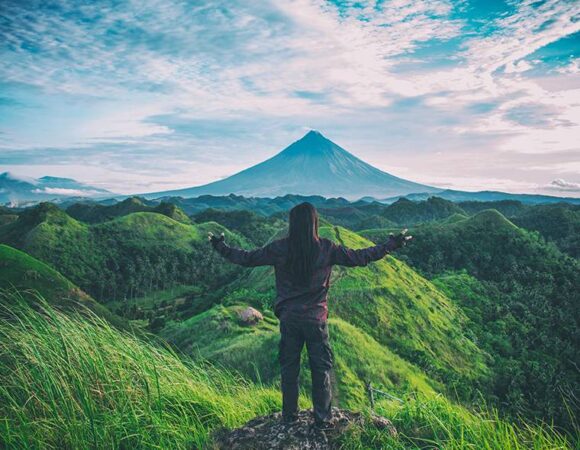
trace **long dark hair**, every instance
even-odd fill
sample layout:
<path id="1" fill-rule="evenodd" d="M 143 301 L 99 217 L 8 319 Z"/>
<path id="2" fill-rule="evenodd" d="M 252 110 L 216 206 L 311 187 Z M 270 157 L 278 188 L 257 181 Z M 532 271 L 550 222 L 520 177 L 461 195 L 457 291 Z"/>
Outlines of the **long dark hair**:
<path id="1" fill-rule="evenodd" d="M 292 208 L 289 215 L 288 252 L 287 262 L 287 267 L 296 283 L 304 285 L 308 283 L 314 270 L 315 261 L 318 256 L 320 248 L 318 232 L 318 215 L 314 206 L 308 202 L 304 202 Z"/>

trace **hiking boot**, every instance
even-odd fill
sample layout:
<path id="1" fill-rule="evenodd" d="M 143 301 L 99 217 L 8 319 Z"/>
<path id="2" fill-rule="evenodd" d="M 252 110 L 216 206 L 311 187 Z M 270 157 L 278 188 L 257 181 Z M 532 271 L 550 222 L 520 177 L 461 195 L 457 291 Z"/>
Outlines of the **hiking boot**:
<path id="1" fill-rule="evenodd" d="M 293 425 L 297 423 L 298 421 L 298 417 L 297 415 L 293 415 L 291 416 L 282 416 L 282 423 L 286 425 Z"/>

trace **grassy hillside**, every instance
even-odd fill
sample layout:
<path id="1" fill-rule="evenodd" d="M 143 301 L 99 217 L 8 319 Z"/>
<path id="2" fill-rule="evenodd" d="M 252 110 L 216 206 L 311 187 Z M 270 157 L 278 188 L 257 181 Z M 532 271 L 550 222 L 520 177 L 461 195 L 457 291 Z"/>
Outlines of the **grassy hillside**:
<path id="1" fill-rule="evenodd" d="M 131 298 L 178 284 L 199 285 L 209 289 L 221 285 L 237 273 L 237 268 L 223 265 L 215 253 L 210 248 L 206 238 L 208 229 L 218 232 L 225 231 L 229 240 L 243 246 L 247 245 L 245 239 L 231 233 L 218 224 L 212 223 L 193 225 L 183 224 L 161 214 L 148 212 L 132 213 L 104 223 L 89 225 L 75 220 L 52 204 L 44 203 L 22 213 L 16 222 L 0 227 L 0 241 L 22 250 L 47 263 L 62 273 L 83 289 L 99 300 Z"/>
<path id="2" fill-rule="evenodd" d="M 278 352 L 279 334 L 277 321 L 271 313 L 266 313 L 264 320 L 253 326 L 246 325 L 239 318 L 238 313 L 248 307 L 243 304 L 235 304 L 230 306 L 218 305 L 207 311 L 182 322 L 172 322 L 159 333 L 166 339 L 174 344 L 182 351 L 196 358 L 202 358 L 238 371 L 256 381 L 271 383 L 279 379 Z M 367 403 L 365 388 L 365 382 L 370 381 L 400 395 L 411 390 L 429 394 L 442 389 L 442 385 L 426 377 L 423 372 L 374 340 L 371 336 L 345 321 L 337 318 L 329 321 L 330 335 L 335 361 L 335 399 L 342 407 L 359 408 Z M 307 390 L 310 385 L 310 375 L 305 352 L 302 361 L 301 383 Z"/>
<path id="3" fill-rule="evenodd" d="M 538 232 L 547 240 L 554 243 L 561 251 L 576 258 L 580 258 L 580 205 L 573 205 L 562 203 L 551 205 L 540 205 L 527 210 L 513 219 L 514 223 L 521 227 Z"/>
<path id="4" fill-rule="evenodd" d="M 210 432 L 223 426 L 233 428 L 256 416 L 280 409 L 280 394 L 275 390 L 245 381 L 241 378 L 203 363 L 196 363 L 180 358 L 165 347 L 142 341 L 128 334 L 117 331 L 95 317 L 68 316 L 46 306 L 41 313 L 22 304 L 1 301 L 0 312 L 6 320 L 0 321 L 0 447 L 13 449 L 90 448 L 193 449 L 210 445 Z M 456 449 L 475 448 L 498 449 L 571 449 L 578 445 L 578 438 L 562 436 L 548 426 L 515 426 L 486 413 L 474 414 L 441 398 L 407 396 L 403 405 L 379 401 L 378 411 L 390 417 L 401 432 L 398 438 L 393 438 L 386 432 L 355 428 L 342 437 L 343 449 L 390 448 L 396 449 L 437 448 Z M 308 404 L 303 396 L 301 403 L 304 408 Z"/>
<path id="5" fill-rule="evenodd" d="M 382 260 L 362 268 L 345 268 L 335 267 L 329 297 L 330 317 L 341 319 L 356 327 L 381 345 L 413 364 L 418 365 L 429 377 L 443 382 L 463 395 L 475 385 L 477 381 L 487 376 L 486 357 L 465 335 L 467 318 L 458 307 L 427 280 L 420 276 L 405 264 L 390 256 Z M 274 277 L 272 268 L 246 269 L 246 273 L 230 286 L 230 292 L 224 302 L 248 302 L 260 309 L 272 309 L 271 303 L 274 298 Z M 371 242 L 352 232 L 340 227 L 321 226 L 320 235 L 354 248 L 369 246 Z"/>
<path id="6" fill-rule="evenodd" d="M 17 291 L 22 300 L 34 301 L 37 293 L 41 293 L 46 300 L 53 306 L 69 308 L 76 308 L 79 304 L 88 308 L 96 314 L 104 318 L 118 327 L 125 327 L 125 323 L 120 318 L 115 316 L 105 307 L 97 302 L 58 272 L 42 262 L 16 249 L 0 244 L 0 291 Z"/>
<path id="7" fill-rule="evenodd" d="M 456 399 L 471 400 L 482 392 L 486 399 L 510 414 L 552 420 L 568 429 L 574 427 L 568 411 L 580 412 L 578 313 L 580 274 L 578 261 L 567 256 L 538 235 L 521 229 L 497 211 L 482 211 L 471 217 L 435 203 L 443 218 L 412 226 L 413 243 L 395 255 L 363 268 L 335 268 L 329 297 L 331 334 L 336 354 L 336 396 L 343 405 L 358 407 L 365 402 L 363 382 L 369 381 L 401 396 L 411 391 L 423 393 L 444 392 Z M 132 212 L 101 223 L 89 224 L 76 220 L 52 204 L 42 204 L 19 213 L 18 220 L 0 226 L 0 241 L 21 249 L 38 259 L 7 248 L 13 260 L 21 259 L 20 270 L 0 274 L 18 287 L 34 287 L 55 303 L 77 291 L 76 285 L 99 299 L 116 299 L 113 310 L 138 325 L 147 326 L 196 359 L 208 359 L 264 383 L 277 383 L 277 323 L 271 312 L 274 295 L 273 268 L 243 269 L 225 262 L 207 243 L 207 232 L 225 232 L 228 244 L 246 247 L 281 229 L 283 221 L 239 212 L 200 214 L 202 223 L 185 224 L 157 212 Z M 381 242 L 400 226 L 354 232 L 333 225 L 321 217 L 321 235 L 356 249 L 372 244 L 367 238 Z M 236 314 L 250 304 L 264 313 L 265 319 L 253 328 L 240 323 Z M 360 205 L 366 213 L 355 219 L 381 217 L 383 205 Z M 237 232 L 233 233 L 216 222 L 204 221 L 213 218 L 225 221 Z M 425 202 L 409 216 L 425 213 Z M 348 208 L 341 204 L 337 217 Z M 12 261 L 1 267 L 17 267 Z M 29 268 L 42 263 L 45 269 Z M 549 220 L 541 225 L 549 230 Z"/>
<path id="8" fill-rule="evenodd" d="M 66 210 L 67 214 L 79 221 L 90 223 L 101 223 L 120 217 L 137 212 L 152 212 L 162 214 L 179 222 L 187 224 L 191 223 L 190 219 L 180 208 L 173 204 L 165 202 L 162 202 L 154 206 L 146 204 L 143 198 L 132 197 L 111 205 L 104 205 L 96 203 L 76 203 L 70 206 Z"/>
<path id="9" fill-rule="evenodd" d="M 246 383 L 238 377 L 203 364 L 182 360 L 166 348 L 145 343 L 130 335 L 116 331 L 96 318 L 84 319 L 77 315 L 69 317 L 46 306 L 42 315 L 20 304 L 0 302 L 1 315 L 9 319 L 0 323 L 0 447 L 13 449 L 22 448 L 199 448 L 207 441 L 209 430 L 222 426 L 235 427 L 257 415 L 267 413 L 280 407 L 277 391 Z"/>
<path id="10" fill-rule="evenodd" d="M 59 301 L 63 298 L 70 298 L 75 297 L 78 299 L 87 298 L 89 297 L 85 294 L 72 283 L 59 273 L 44 263 L 30 256 L 23 252 L 8 246 L 0 244 L 0 288 L 5 289 L 16 288 L 21 290 L 26 289 L 42 292 L 44 297 L 51 301 Z"/>
<path id="11" fill-rule="evenodd" d="M 578 414 L 580 410 L 579 340 L 580 320 L 577 309 L 580 302 L 580 267 L 577 260 L 568 257 L 536 235 L 519 228 L 495 210 L 488 210 L 452 224 L 429 224 L 413 229 L 414 243 L 401 251 L 401 255 L 409 264 L 429 277 L 439 277 L 438 285 L 466 311 L 471 318 L 469 323 L 477 342 L 491 355 L 494 377 L 490 390 L 485 393 L 515 414 L 533 415 L 546 419 L 552 419 L 565 426 L 570 426 L 569 409 Z M 462 270 L 469 278 L 448 274 Z"/>

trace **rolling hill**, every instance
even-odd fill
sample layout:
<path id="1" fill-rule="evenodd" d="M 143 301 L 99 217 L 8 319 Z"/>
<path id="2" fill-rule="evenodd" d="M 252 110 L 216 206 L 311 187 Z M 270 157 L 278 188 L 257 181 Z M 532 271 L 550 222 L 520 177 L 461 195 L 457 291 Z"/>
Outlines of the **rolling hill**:
<path id="1" fill-rule="evenodd" d="M 486 210 L 467 218 L 459 218 L 448 223 L 428 223 L 410 229 L 415 238 L 413 244 L 400 251 L 400 258 L 424 275 L 432 279 L 471 319 L 473 335 L 480 347 L 492 356 L 491 368 L 495 376 L 488 395 L 505 405 L 513 414 L 526 414 L 557 421 L 568 426 L 576 420 L 568 413 L 580 411 L 579 393 L 580 377 L 578 370 L 580 316 L 577 311 L 580 300 L 580 268 L 578 261 L 566 255 L 537 235 L 520 228 L 495 210 Z M 379 241 L 386 236 L 389 230 L 373 230 L 362 234 Z"/>
<path id="2" fill-rule="evenodd" d="M 78 305 L 86 307 L 96 314 L 119 328 L 126 328 L 126 322 L 113 314 L 105 307 L 97 302 L 61 274 L 46 264 L 23 252 L 8 246 L 0 244 L 0 291 L 5 293 L 1 295 L 4 303 L 9 296 L 5 292 L 19 292 L 18 298 L 34 303 L 38 301 L 37 295 L 41 295 L 51 306 L 68 309 L 77 309 Z"/>
<path id="3" fill-rule="evenodd" d="M 516 201 L 526 204 L 544 204 L 564 202 L 572 204 L 580 204 L 580 198 L 574 197 L 560 197 L 548 195 L 536 194 L 525 194 L 511 193 L 496 191 L 480 191 L 472 192 L 446 189 L 437 192 L 437 196 L 453 202 L 468 202 L 472 201 L 477 202 Z M 415 201 L 428 199 L 432 194 L 428 192 L 424 193 L 414 193 L 407 195 L 379 199 L 385 203 L 391 203 L 402 197 Z M 375 198 L 368 200 L 375 200 Z"/>
<path id="4" fill-rule="evenodd" d="M 209 229 L 218 232 L 224 231 L 231 240 L 241 245 L 247 245 L 247 241 L 215 223 L 191 225 L 180 223 L 160 213 L 146 212 L 131 213 L 100 224 L 87 224 L 77 221 L 53 204 L 42 203 L 23 212 L 16 221 L 0 227 L 0 242 L 22 250 L 52 266 L 99 301 L 134 297 L 177 284 L 198 284 L 207 288 L 221 285 L 236 273 L 237 267 L 225 266 L 213 252 L 208 252 L 206 235 Z"/>
<path id="5" fill-rule="evenodd" d="M 340 394 L 347 402 L 359 402 L 364 394 L 361 382 L 367 377 L 398 392 L 405 392 L 405 386 L 452 389 L 466 400 L 479 388 L 495 404 L 508 405 L 509 413 L 550 417 L 567 424 L 561 396 L 565 392 L 573 408 L 577 376 L 574 370 L 578 318 L 574 308 L 578 301 L 578 261 L 567 257 L 536 234 L 521 229 L 497 211 L 485 210 L 468 217 L 446 200 L 433 199 L 413 205 L 404 199 L 391 206 L 358 203 L 351 207 L 364 212 L 356 220 L 382 215 L 390 208 L 401 210 L 391 218 L 405 222 L 428 221 L 412 227 L 413 244 L 397 253 L 397 259 L 390 257 L 364 268 L 334 270 L 330 300 L 332 326 L 351 341 L 357 341 L 373 355 L 381 348 L 395 369 L 380 370 L 341 343 L 337 373 Z M 50 264 L 96 298 L 119 300 L 118 305 L 131 298 L 179 285 L 195 285 L 186 301 L 154 303 L 129 319 L 161 320 L 152 328 L 186 352 L 199 355 L 254 376 L 257 369 L 247 362 L 249 355 L 259 360 L 260 376 L 269 381 L 275 380 L 275 324 L 269 312 L 273 296 L 273 277 L 270 268 L 242 269 L 225 263 L 207 247 L 206 231 L 226 232 L 228 242 L 242 247 L 265 239 L 268 233 L 283 232 L 283 221 L 240 212 L 209 211 L 199 214 L 200 223 L 185 225 L 157 212 L 131 212 L 101 223 L 89 224 L 77 221 L 54 205 L 43 204 L 20 212 L 17 220 L 0 227 L 0 241 L 21 249 Z M 321 235 L 355 248 L 371 244 L 364 238 L 385 239 L 391 227 L 356 233 L 321 219 Z M 253 329 L 240 327 L 235 318 L 235 310 L 250 305 L 265 313 L 264 323 Z M 216 325 L 212 332 L 204 331 L 203 318 Z M 349 212 L 340 205 L 337 217 L 347 217 Z M 525 214 L 539 207 L 529 207 L 522 210 Z M 465 205 L 470 212 L 478 206 Z M 228 229 L 218 224 L 227 221 Z"/>
<path id="6" fill-rule="evenodd" d="M 187 216 L 179 207 L 172 203 L 162 202 L 154 206 L 147 205 L 143 200 L 137 197 L 130 197 L 120 202 L 110 205 L 104 205 L 97 203 L 74 203 L 66 208 L 66 212 L 72 217 L 80 221 L 88 223 L 100 223 L 137 212 L 150 212 L 159 213 L 185 224 L 190 224 L 191 222 Z"/>
<path id="7" fill-rule="evenodd" d="M 182 322 L 172 322 L 160 332 L 161 336 L 189 355 L 210 361 L 239 372 L 253 380 L 268 384 L 276 382 L 279 378 L 277 355 L 279 336 L 277 320 L 269 312 L 257 325 L 249 326 L 239 319 L 239 313 L 247 308 L 247 304 L 237 303 L 229 305 L 216 305 L 211 309 Z M 368 402 L 365 381 L 370 381 L 400 395 L 412 391 L 430 395 L 443 390 L 443 384 L 426 376 L 422 370 L 404 359 L 357 327 L 339 318 L 329 320 L 331 344 L 335 363 L 334 376 L 335 399 L 342 407 L 361 408 Z M 302 359 L 301 385 L 308 389 L 311 384 L 307 357 Z"/>

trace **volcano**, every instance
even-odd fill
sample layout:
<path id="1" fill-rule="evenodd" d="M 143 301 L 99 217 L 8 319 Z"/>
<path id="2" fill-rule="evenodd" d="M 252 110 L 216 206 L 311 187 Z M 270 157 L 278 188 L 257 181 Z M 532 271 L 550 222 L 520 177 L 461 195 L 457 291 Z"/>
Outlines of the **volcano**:
<path id="1" fill-rule="evenodd" d="M 320 195 L 326 197 L 343 197 L 349 199 L 356 199 L 367 196 L 382 198 L 417 193 L 434 193 L 442 190 L 437 188 L 402 179 L 382 171 L 363 161 L 325 137 L 317 131 L 309 131 L 306 135 L 271 158 L 222 180 L 199 186 L 176 190 L 146 194 L 145 198 L 156 198 L 170 196 L 193 197 L 207 194 L 216 195 L 226 195 L 233 194 L 260 197 L 274 197 L 288 194 L 311 195 Z"/>

